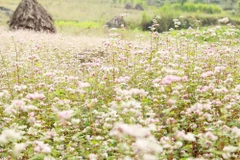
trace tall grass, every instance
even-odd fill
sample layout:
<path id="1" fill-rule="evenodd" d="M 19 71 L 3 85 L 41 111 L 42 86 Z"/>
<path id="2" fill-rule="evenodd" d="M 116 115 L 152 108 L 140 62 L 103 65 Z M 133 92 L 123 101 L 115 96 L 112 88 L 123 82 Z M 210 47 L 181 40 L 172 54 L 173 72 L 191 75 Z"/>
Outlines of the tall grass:
<path id="1" fill-rule="evenodd" d="M 204 4 L 200 3 L 196 4 L 192 3 L 185 3 L 184 5 L 176 4 L 172 5 L 173 8 L 179 10 L 183 11 L 184 12 L 194 12 L 201 13 L 214 14 L 218 14 L 223 12 L 223 11 L 219 6 L 212 4 Z M 166 7 L 165 5 L 164 7 Z"/>
<path id="2" fill-rule="evenodd" d="M 186 29 L 190 27 L 193 28 L 201 27 L 206 26 L 219 25 L 218 20 L 219 19 L 224 17 L 228 17 L 230 18 L 230 22 L 238 27 L 240 26 L 240 18 L 236 16 L 232 16 L 223 11 L 219 6 L 212 4 L 202 4 L 186 3 L 183 5 L 177 4 L 167 4 L 163 6 L 160 8 L 153 8 L 154 16 L 150 16 L 147 11 L 142 14 L 142 21 L 141 25 L 143 30 L 149 30 L 149 25 L 150 27 L 153 23 L 152 18 L 153 20 L 155 16 L 159 16 L 162 17 L 156 21 L 159 25 L 159 26 L 157 30 L 160 32 L 168 31 L 170 29 L 175 27 L 173 20 L 174 19 L 180 19 L 178 20 L 182 23 L 178 27 L 178 29 Z"/>

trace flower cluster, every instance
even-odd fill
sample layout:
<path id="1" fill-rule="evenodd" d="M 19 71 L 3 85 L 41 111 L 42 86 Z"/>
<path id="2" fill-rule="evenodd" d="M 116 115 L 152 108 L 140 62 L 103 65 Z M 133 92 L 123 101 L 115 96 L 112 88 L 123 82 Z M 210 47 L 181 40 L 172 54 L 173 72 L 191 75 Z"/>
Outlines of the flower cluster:
<path id="1" fill-rule="evenodd" d="M 151 41 L 139 39 L 128 41 L 121 36 L 114 36 L 109 39 L 97 38 L 64 36 L 59 34 L 54 35 L 24 31 L 11 32 L 0 29 L 1 36 L 0 45 L 0 157 L 11 159 L 42 159 L 46 160 L 61 159 L 124 159 L 128 160 L 135 159 L 151 160 L 168 159 L 240 159 L 240 95 L 240 68 L 239 31 L 232 26 L 228 28 L 216 27 L 200 30 L 191 29 L 158 34 L 153 27 L 151 32 L 155 38 L 151 37 Z M 85 54 L 82 54 L 86 48 L 93 49 Z M 176 27 L 181 25 L 178 20 L 174 20 Z M 178 33 L 172 37 L 172 32 Z"/>

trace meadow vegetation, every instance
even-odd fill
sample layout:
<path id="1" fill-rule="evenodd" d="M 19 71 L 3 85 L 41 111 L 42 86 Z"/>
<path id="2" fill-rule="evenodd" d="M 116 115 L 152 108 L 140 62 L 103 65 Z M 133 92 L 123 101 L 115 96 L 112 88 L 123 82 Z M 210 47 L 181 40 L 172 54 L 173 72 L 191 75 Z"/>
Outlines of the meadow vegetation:
<path id="1" fill-rule="evenodd" d="M 145 1 L 138 0 L 128 1 L 130 0 L 123 1 L 119 1 L 103 0 L 99 1 L 93 0 L 89 1 L 85 0 L 73 0 L 69 1 L 63 0 L 54 0 L 50 1 L 44 0 L 38 0 L 49 12 L 53 16 L 58 31 L 62 33 L 66 33 L 78 34 L 85 33 L 100 34 L 95 30 L 102 32 L 102 28 L 107 21 L 111 20 L 114 16 L 123 15 L 128 15 L 124 18 L 128 29 L 133 30 L 142 30 L 144 31 L 149 30 L 149 26 L 153 24 L 153 19 L 157 16 L 162 17 L 158 20 L 159 26 L 158 31 L 161 32 L 167 31 L 171 28 L 174 28 L 174 24 L 173 19 L 179 19 L 182 25 L 178 27 L 181 29 L 186 29 L 190 27 L 195 28 L 205 26 L 211 26 L 219 24 L 217 19 L 228 17 L 233 25 L 239 28 L 240 24 L 240 19 L 238 14 L 232 14 L 223 10 L 220 6 L 213 4 L 203 4 L 199 3 L 195 4 L 191 2 L 187 2 L 182 5 L 178 3 L 172 3 L 174 4 L 167 3 L 159 8 L 155 6 L 148 6 Z M 145 11 L 130 10 L 123 9 L 126 3 L 138 4 L 137 3 L 143 4 Z M 14 11 L 17 6 L 19 2 L 10 0 L 0 0 L 0 4 L 4 4 L 4 6 Z M 6 26 L 8 18 L 0 12 L 0 16 L 3 17 L 0 23 Z M 200 21 L 202 23 L 197 23 Z"/>
<path id="2" fill-rule="evenodd" d="M 50 10 L 51 6 L 68 1 L 44 1 L 38 0 L 48 8 L 55 18 L 59 34 L 38 33 L 20 30 L 16 31 L 9 31 L 6 26 L 0 27 L 0 158 L 22 160 L 86 159 L 93 160 L 132 160 L 162 160 L 167 159 L 171 160 L 240 159 L 240 64 L 240 30 L 229 22 L 222 26 L 218 25 L 214 26 L 203 25 L 205 17 L 210 18 L 209 23 L 213 21 L 211 17 L 222 18 L 228 14 L 217 6 L 194 5 L 191 3 L 166 5 L 161 8 L 149 7 L 144 12 L 138 11 L 129 11 L 129 18 L 140 17 L 140 26 L 132 24 L 131 28 L 110 29 L 103 27 L 105 19 L 109 19 L 114 14 L 96 18 L 90 16 L 82 19 L 77 16 L 78 11 L 67 19 L 69 14 L 57 12 L 57 8 Z M 121 4 L 109 4 L 109 8 L 115 8 L 119 14 L 122 8 L 118 8 Z M 141 31 L 143 23 L 149 24 L 148 32 Z M 76 5 L 81 6 L 74 1 L 68 5 L 66 11 Z M 11 1 L 7 7 L 14 9 L 15 1 Z M 105 0 L 98 1 L 98 5 L 106 5 Z M 95 11 L 96 15 L 100 12 L 101 8 Z M 172 10 L 176 12 L 167 12 Z"/>
<path id="3" fill-rule="evenodd" d="M 0 135 L 1 157 L 13 159 L 127 159 L 214 159 L 240 159 L 240 134 L 239 99 L 240 87 L 239 62 L 240 48 L 239 31 L 234 26 L 220 27 L 210 28 L 212 29 L 172 31 L 168 33 L 159 34 L 152 29 L 149 40 L 142 40 L 140 35 L 135 41 L 127 41 L 122 38 L 122 31 L 110 30 L 110 39 L 102 39 L 94 37 L 77 37 L 36 33 L 24 31 L 9 32 L 3 29 L 0 30 L 1 37 L 0 90 L 0 122 Z"/>

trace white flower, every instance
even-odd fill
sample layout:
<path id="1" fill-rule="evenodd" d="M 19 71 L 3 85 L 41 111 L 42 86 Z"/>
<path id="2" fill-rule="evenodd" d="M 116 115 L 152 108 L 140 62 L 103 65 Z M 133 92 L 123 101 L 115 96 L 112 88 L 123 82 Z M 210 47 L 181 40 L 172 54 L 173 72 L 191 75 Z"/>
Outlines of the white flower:
<path id="1" fill-rule="evenodd" d="M 51 149 L 48 144 L 45 144 L 41 141 L 35 141 L 36 145 L 34 148 L 34 151 L 38 153 L 50 153 L 51 151 Z"/>
<path id="2" fill-rule="evenodd" d="M 214 71 L 217 73 L 219 73 L 226 69 L 226 67 L 222 66 L 216 66 Z"/>
<path id="3" fill-rule="evenodd" d="M 235 152 L 239 149 L 237 147 L 231 146 L 225 146 L 223 149 L 224 152 L 233 153 L 231 152 Z"/>
<path id="4" fill-rule="evenodd" d="M 26 103 L 22 100 L 13 100 L 11 105 L 17 108 L 22 108 L 25 104 Z"/>
<path id="5" fill-rule="evenodd" d="M 205 133 L 205 137 L 208 139 L 213 140 L 211 141 L 215 141 L 219 138 L 218 137 L 214 135 L 210 132 L 206 132 L 208 133 Z"/>
<path id="6" fill-rule="evenodd" d="M 129 91 L 133 94 L 131 95 L 136 95 L 145 96 L 149 93 L 147 92 L 142 89 L 133 88 Z"/>
<path id="7" fill-rule="evenodd" d="M 121 106 L 124 108 L 131 108 L 129 107 L 137 108 L 141 108 L 141 103 L 136 101 L 137 100 L 129 100 L 131 101 L 123 102 L 122 102 Z"/>
<path id="8" fill-rule="evenodd" d="M 184 137 L 185 140 L 188 141 L 192 142 L 196 141 L 194 134 L 190 133 L 187 133 Z"/>
<path id="9" fill-rule="evenodd" d="M 128 156 L 127 156 L 123 159 L 126 160 L 132 160 L 132 158 Z"/>
<path id="10" fill-rule="evenodd" d="M 36 93 L 31 94 L 27 94 L 26 98 L 30 99 L 31 100 L 42 100 L 46 97 L 45 96 L 44 94 L 35 92 Z"/>
<path id="11" fill-rule="evenodd" d="M 184 139 L 185 135 L 185 131 L 177 131 L 175 135 L 177 139 L 182 139 L 180 140 Z"/>
<path id="12" fill-rule="evenodd" d="M 162 147 L 158 144 L 156 142 L 154 138 L 138 138 L 136 141 L 135 145 L 134 145 L 136 149 L 142 151 L 142 152 L 146 151 L 144 152 L 148 151 L 156 153 L 161 153 L 163 151 Z"/>
<path id="13" fill-rule="evenodd" d="M 22 143 L 18 143 L 17 145 L 16 143 L 13 149 L 13 153 L 17 158 L 19 156 L 22 151 L 24 151 L 27 145 L 28 144 Z"/>
<path id="14" fill-rule="evenodd" d="M 233 135 L 237 138 L 240 137 L 240 129 L 238 127 L 234 127 L 233 129 L 232 127 L 232 131 Z"/>
<path id="15" fill-rule="evenodd" d="M 22 138 L 22 135 L 20 131 L 18 131 L 11 129 L 5 129 L 0 136 L 0 142 L 2 143 L 6 143 L 19 140 Z"/>
<path id="16" fill-rule="evenodd" d="M 6 105 L 5 107 L 5 111 L 4 109 L 5 113 L 10 114 L 15 114 L 19 112 L 11 105 Z"/>
<path id="17" fill-rule="evenodd" d="M 58 113 L 58 115 L 62 122 L 63 121 L 70 119 L 73 115 L 74 111 L 72 110 L 64 110 L 66 111 L 62 111 Z"/>
<path id="18" fill-rule="evenodd" d="M 157 160 L 158 158 L 156 156 L 148 154 L 144 154 L 143 156 L 143 160 Z"/>
<path id="19" fill-rule="evenodd" d="M 4 91 L 0 92 L 0 98 L 10 98 L 10 95 L 8 91 L 6 90 L 2 90 Z"/>
<path id="20" fill-rule="evenodd" d="M 76 119 L 74 117 L 71 121 L 72 124 L 79 124 L 81 120 L 80 119 Z"/>
<path id="21" fill-rule="evenodd" d="M 89 157 L 89 160 L 97 160 L 97 155 L 95 154 L 91 154 L 87 157 Z"/>
<path id="22" fill-rule="evenodd" d="M 120 123 L 116 123 L 113 129 L 110 133 L 110 135 L 114 136 L 118 136 L 120 137 L 124 135 L 129 135 L 129 136 L 141 138 L 142 137 L 149 137 L 151 134 L 150 129 L 145 127 L 143 127 L 139 125 L 131 125 Z"/>
<path id="23" fill-rule="evenodd" d="M 0 136 L 0 144 L 4 144 L 8 143 L 8 141 L 5 136 L 1 135 Z"/>
<path id="24" fill-rule="evenodd" d="M 224 159 L 229 159 L 231 156 L 231 154 L 229 153 L 223 153 L 222 155 Z"/>
<path id="25" fill-rule="evenodd" d="M 86 82 L 83 82 L 79 81 L 78 84 L 79 88 L 85 88 L 90 87 L 90 84 Z"/>
<path id="26" fill-rule="evenodd" d="M 149 141 L 145 139 L 137 139 L 136 144 L 135 142 L 135 147 L 136 145 L 137 149 L 142 150 L 147 150 L 148 149 Z"/>
<path id="27" fill-rule="evenodd" d="M 180 141 L 177 141 L 174 146 L 174 148 L 178 149 L 182 147 L 183 145 L 184 144 Z"/>
<path id="28" fill-rule="evenodd" d="M 14 88 L 15 90 L 19 92 L 19 91 L 24 90 L 28 87 L 25 85 L 15 85 Z"/>
<path id="29" fill-rule="evenodd" d="M 229 18 L 228 17 L 224 17 L 224 18 L 218 20 L 219 23 L 221 23 L 225 24 L 229 22 Z"/>

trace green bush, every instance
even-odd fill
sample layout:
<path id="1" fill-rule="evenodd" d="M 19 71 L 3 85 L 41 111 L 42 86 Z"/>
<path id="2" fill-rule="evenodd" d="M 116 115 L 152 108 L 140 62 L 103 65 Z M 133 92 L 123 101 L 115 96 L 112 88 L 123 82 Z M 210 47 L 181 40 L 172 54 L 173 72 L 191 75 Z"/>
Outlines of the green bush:
<path id="1" fill-rule="evenodd" d="M 186 3 L 182 5 L 178 4 L 174 4 L 173 7 L 175 9 L 180 10 L 184 12 L 197 12 L 202 13 L 213 14 L 217 14 L 222 12 L 222 10 L 219 6 L 212 4 L 204 4 L 200 3 L 196 4 L 192 3 Z"/>
<path id="2" fill-rule="evenodd" d="M 174 24 L 173 19 L 176 17 L 173 12 L 169 13 L 168 13 L 161 16 L 161 19 L 158 19 L 157 21 L 159 25 L 157 29 L 158 32 L 163 32 L 167 31 L 171 28 L 174 28 Z"/>
<path id="3" fill-rule="evenodd" d="M 148 12 L 143 12 L 142 15 L 141 26 L 142 30 L 148 30 L 148 27 L 152 25 L 152 19 L 150 17 L 147 13 Z"/>
<path id="4" fill-rule="evenodd" d="M 238 0 L 238 11 L 240 14 L 240 0 Z"/>
<path id="5" fill-rule="evenodd" d="M 157 29 L 158 32 L 163 32 L 175 27 L 174 24 L 173 19 L 180 19 L 178 20 L 182 23 L 181 24 L 178 28 L 179 29 L 186 29 L 190 27 L 194 28 L 202 26 L 218 25 L 218 19 L 221 18 L 222 9 L 220 8 L 216 5 L 210 4 L 211 5 L 203 4 L 185 3 L 182 5 L 178 3 L 174 4 L 166 4 L 160 8 L 154 11 L 155 16 L 160 14 L 161 19 L 158 19 L 157 22 L 159 25 Z M 145 11 L 142 16 L 142 21 L 141 25 L 143 30 L 149 30 L 149 25 L 150 27 L 153 23 L 152 21 L 154 17 L 149 17 Z"/>

